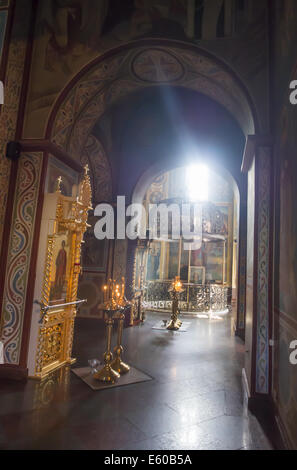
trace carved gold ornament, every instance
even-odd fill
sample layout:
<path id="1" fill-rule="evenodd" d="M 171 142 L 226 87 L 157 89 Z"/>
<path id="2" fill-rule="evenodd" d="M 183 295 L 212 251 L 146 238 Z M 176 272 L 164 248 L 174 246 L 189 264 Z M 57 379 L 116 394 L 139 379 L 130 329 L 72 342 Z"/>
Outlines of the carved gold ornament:
<path id="1" fill-rule="evenodd" d="M 88 227 L 88 213 L 92 208 L 92 193 L 88 167 L 86 166 L 83 178 L 79 186 L 77 199 L 63 196 L 61 192 L 62 178 L 58 178 L 56 188 L 57 202 L 53 233 L 48 234 L 41 304 L 41 315 L 36 354 L 35 373 L 35 378 L 43 379 L 56 369 L 73 363 L 72 352 L 74 325 L 77 309 L 77 295 L 79 276 L 81 272 L 81 246 L 84 235 Z M 60 262 L 62 268 L 58 267 Z"/>

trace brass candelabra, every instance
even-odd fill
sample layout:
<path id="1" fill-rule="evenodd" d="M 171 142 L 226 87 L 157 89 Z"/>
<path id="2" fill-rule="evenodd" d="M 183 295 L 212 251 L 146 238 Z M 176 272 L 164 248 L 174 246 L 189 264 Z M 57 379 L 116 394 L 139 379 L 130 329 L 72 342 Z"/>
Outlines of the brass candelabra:
<path id="1" fill-rule="evenodd" d="M 170 293 L 172 298 L 172 311 L 171 320 L 168 326 L 167 325 L 167 330 L 175 331 L 179 330 L 183 323 L 179 320 L 178 316 L 179 312 L 179 307 L 178 309 L 180 294 L 184 291 L 182 283 L 179 277 L 176 277 L 169 290 Z"/>
<path id="2" fill-rule="evenodd" d="M 129 372 L 130 367 L 122 361 L 123 348 L 121 344 L 123 331 L 124 319 L 125 319 L 124 310 L 128 303 L 125 298 L 125 281 L 123 277 L 121 288 L 115 281 L 110 279 L 103 289 L 104 295 L 104 300 L 103 309 L 106 320 L 106 351 L 104 354 L 104 367 L 93 376 L 95 380 L 98 380 L 106 383 L 113 384 L 120 378 L 120 375 Z M 114 360 L 111 350 L 112 330 L 113 330 L 114 320 L 117 312 L 119 316 L 117 343 L 117 345 L 114 350 L 115 356 Z"/>
<path id="3" fill-rule="evenodd" d="M 117 346 L 114 349 L 114 354 L 115 358 L 112 362 L 111 366 L 113 370 L 114 370 L 121 375 L 128 373 L 130 371 L 130 367 L 122 361 L 122 357 L 124 350 L 123 351 L 122 340 L 123 330 L 125 318 L 125 309 L 131 305 L 125 297 L 125 280 L 123 277 L 121 288 L 121 293 L 120 290 L 120 286 L 116 286 L 117 290 L 115 295 L 119 298 L 118 303 L 120 307 L 118 318 Z"/>

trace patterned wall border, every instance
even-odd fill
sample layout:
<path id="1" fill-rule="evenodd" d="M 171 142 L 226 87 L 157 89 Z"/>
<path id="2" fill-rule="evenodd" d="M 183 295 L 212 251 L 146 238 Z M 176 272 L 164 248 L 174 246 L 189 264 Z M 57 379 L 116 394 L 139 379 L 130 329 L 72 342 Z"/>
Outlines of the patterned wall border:
<path id="1" fill-rule="evenodd" d="M 243 229 L 241 234 L 240 232 L 240 246 L 239 269 L 239 290 L 238 297 L 239 295 L 238 310 L 239 308 L 238 315 L 238 323 L 237 327 L 240 331 L 245 329 L 245 321 L 246 299 L 246 264 L 247 248 L 246 250 L 247 243 L 246 230 L 243 234 Z"/>
<path id="2" fill-rule="evenodd" d="M 270 191 L 271 175 L 270 148 L 262 147 L 258 151 L 258 225 L 258 253 L 257 270 L 258 274 L 257 293 L 257 326 L 256 373 L 256 392 L 262 394 L 269 394 L 269 369 L 270 365 L 269 348 L 269 276 L 270 254 Z"/>
<path id="3" fill-rule="evenodd" d="M 16 130 L 18 115 L 18 108 L 21 95 L 22 80 L 23 76 L 26 51 L 26 42 L 23 40 L 14 40 L 11 44 L 9 52 L 5 84 L 5 103 L 2 108 L 0 116 L 0 198 L 1 202 L 0 207 L 0 248 L 2 243 L 3 232 L 9 182 L 11 163 L 5 156 L 7 141 L 14 140 Z"/>
<path id="4" fill-rule="evenodd" d="M 111 51 L 108 57 L 102 57 L 86 67 L 68 86 L 57 101 L 50 118 L 46 136 L 78 159 L 93 128 L 98 119 L 108 107 L 117 102 L 120 98 L 145 87 L 163 84 L 170 84 L 174 78 L 175 85 L 198 91 L 217 101 L 236 117 L 241 126 L 247 134 L 254 133 L 253 109 L 248 93 L 242 89 L 242 85 L 232 72 L 217 60 L 197 48 L 194 52 L 188 45 L 165 47 L 160 44 L 156 47 L 140 47 L 132 44 L 123 51 Z M 143 55 L 143 60 L 139 62 L 137 68 L 139 75 L 135 75 L 135 60 Z M 169 53 L 172 60 L 176 60 L 176 66 L 172 67 L 172 63 L 167 60 Z M 176 77 L 176 70 L 179 66 L 185 71 Z"/>
<path id="5" fill-rule="evenodd" d="M 27 49 L 26 35 L 28 35 L 31 21 L 30 14 L 31 6 L 28 1 L 17 1 L 14 11 L 13 25 L 12 29 L 11 38 L 7 38 L 9 46 L 8 53 L 4 84 L 4 104 L 1 108 L 0 119 L 0 216 L 0 247 L 2 246 L 4 222 L 9 186 L 11 163 L 5 156 L 6 150 L 6 144 L 10 141 L 15 139 L 19 115 L 19 109 L 22 92 L 23 79 Z M 18 31 L 20 27 L 19 22 L 21 23 L 22 32 Z"/>
<path id="6" fill-rule="evenodd" d="M 3 312 L 1 330 L 1 338 L 4 343 L 5 349 L 5 362 L 9 364 L 13 364 L 17 365 L 19 362 L 26 300 L 30 261 L 32 250 L 36 212 L 39 191 L 42 161 L 42 153 L 34 153 L 30 154 L 23 154 L 20 159 L 19 163 L 13 212 L 13 216 L 9 244 L 7 268 L 7 273 L 4 290 L 2 310 Z"/>

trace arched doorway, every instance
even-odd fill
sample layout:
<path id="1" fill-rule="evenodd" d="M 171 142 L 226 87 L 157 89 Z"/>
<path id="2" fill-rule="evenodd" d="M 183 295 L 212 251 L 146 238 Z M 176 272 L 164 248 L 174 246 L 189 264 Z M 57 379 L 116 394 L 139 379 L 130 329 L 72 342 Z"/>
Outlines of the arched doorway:
<path id="1" fill-rule="evenodd" d="M 201 206 L 201 241 L 188 244 L 183 236 L 172 239 L 172 226 L 170 236 L 161 233 L 155 237 L 148 232 L 148 243 L 145 247 L 142 239 L 136 251 L 135 268 L 133 284 L 136 291 L 144 290 L 144 306 L 146 310 L 159 312 L 172 310 L 169 289 L 177 275 L 183 283 L 184 289 L 179 306 L 181 312 L 203 315 L 209 317 L 227 314 L 233 310 L 233 320 L 235 327 L 237 322 L 239 232 L 240 196 L 238 187 L 232 176 L 225 170 L 220 173 L 218 168 L 214 169 L 207 166 L 207 155 L 202 158 L 194 155 L 190 166 L 177 168 L 148 178 L 148 173 L 152 173 L 152 169 L 142 176 L 135 189 L 132 200 L 136 204 L 141 203 L 146 210 L 145 230 L 152 230 L 150 223 L 150 211 L 157 205 L 160 209 L 160 213 L 166 208 L 176 211 L 177 223 L 182 228 L 191 211 L 184 208 L 199 202 Z M 139 231 L 144 234 L 144 226 Z M 148 182 L 149 186 L 145 192 Z"/>
<path id="2" fill-rule="evenodd" d="M 102 133 L 95 130 L 98 124 L 113 107 L 129 107 L 134 95 L 138 98 L 153 89 L 163 89 L 162 95 L 171 113 L 175 113 L 174 104 L 171 95 L 172 89 L 191 90 L 219 104 L 234 118 L 245 136 L 258 131 L 261 124 L 256 114 L 252 99 L 244 84 L 228 66 L 210 54 L 180 41 L 171 41 L 159 39 L 132 42 L 120 48 L 112 50 L 98 58 L 83 69 L 68 85 L 57 100 L 48 121 L 46 137 L 71 155 L 76 161 L 90 164 L 95 204 L 105 200 L 115 199 L 115 194 L 124 194 L 130 199 L 137 180 L 131 181 L 129 188 L 123 188 L 119 182 L 131 178 L 129 174 L 122 175 L 123 168 L 111 161 L 110 139 L 102 139 Z M 238 165 L 236 179 L 240 179 L 240 163 L 244 147 L 240 143 L 237 147 L 237 161 Z M 126 262 L 126 247 L 115 247 L 116 258 L 122 257 L 122 267 Z M 242 288 L 240 328 L 243 336 L 244 324 L 244 300 L 245 292 Z M 137 178 L 150 166 L 139 167 Z M 111 174 L 106 163 L 107 159 L 111 164 Z M 113 184 L 113 198 L 111 194 L 111 179 Z M 245 274 L 243 269 L 242 276 L 243 284 Z M 160 155 L 159 160 L 168 158 Z M 118 275 L 125 274 L 118 269 Z M 107 188 L 102 195 L 102 187 Z M 246 218 L 242 213 L 241 221 Z M 123 170 L 128 171 L 129 165 Z"/>
<path id="3" fill-rule="evenodd" d="M 58 99 L 49 118 L 46 136 L 54 143 L 65 150 L 77 161 L 90 164 L 94 192 L 96 196 L 95 203 L 101 202 L 101 186 L 110 186 L 111 175 L 106 169 L 106 160 L 111 158 L 107 142 L 103 145 L 100 133 L 96 133 L 96 124 L 112 108 L 124 101 L 128 103 L 133 95 L 139 95 L 152 88 L 159 88 L 191 90 L 198 92 L 218 103 L 234 117 L 245 136 L 253 134 L 260 126 L 252 100 L 243 83 L 231 69 L 211 54 L 179 41 L 159 40 L 141 40 L 108 52 L 85 67 L 67 86 Z M 116 277 L 125 274 L 125 266 L 127 259 L 127 247 L 120 243 L 113 248 L 119 267 L 114 269 Z M 244 335 L 244 317 L 245 289 L 241 288 L 241 297 L 239 334 Z M 117 176 L 113 167 L 112 172 L 113 191 L 115 195 L 117 190 L 124 194 L 118 186 Z M 242 285 L 245 281 L 245 270 L 242 268 Z M 131 182 L 130 194 L 126 193 L 128 198 L 131 194 L 135 183 Z M 110 273 L 113 268 L 110 264 L 104 269 Z M 104 181 L 99 170 L 103 167 Z M 110 193 L 104 199 L 110 200 Z M 143 173 L 145 167 L 138 170 Z M 166 95 L 170 98 L 170 92 Z M 238 155 L 238 161 L 242 158 Z"/>
<path id="4" fill-rule="evenodd" d="M 79 163 L 89 162 L 94 193 L 99 195 L 95 203 L 101 202 L 100 188 L 106 184 L 108 199 L 115 201 L 115 194 L 125 194 L 130 200 L 137 181 L 146 170 L 157 162 L 146 162 L 146 165 L 138 167 L 133 179 L 126 178 L 129 184 L 124 187 L 120 184 L 126 179 L 114 172 L 115 167 L 121 168 L 109 158 L 112 153 L 96 131 L 97 124 L 108 110 L 122 105 L 138 93 L 142 94 L 153 89 L 167 91 L 162 95 L 166 98 L 170 109 L 170 95 L 173 90 L 188 91 L 206 98 L 223 109 L 236 124 L 241 134 L 242 143 L 235 149 L 237 169 L 233 175 L 238 184 L 242 177 L 240 169 L 245 137 L 259 131 L 261 124 L 257 118 L 252 99 L 243 83 L 229 68 L 214 57 L 197 48 L 181 42 L 162 40 L 145 40 L 132 43 L 107 53 L 87 66 L 71 81 L 57 100 L 49 119 L 46 138 Z M 108 267 L 103 274 L 107 274 L 107 270 L 113 273 L 114 277 L 131 273 L 132 269 L 127 241 L 121 241 L 113 244 L 110 254 Z M 242 244 L 239 248 L 240 267 L 239 314 L 238 327 L 242 335 L 244 331 L 245 297 L 245 238 L 241 235 L 240 240 Z M 240 231 L 245 232 L 246 196 L 241 198 L 240 219 Z M 184 153 L 173 153 L 174 158 L 161 158 L 167 166 L 173 168 L 178 166 L 176 158 Z M 98 167 L 107 169 L 104 181 L 98 178 Z M 108 159 L 111 166 L 111 173 L 106 163 Z M 216 130 L 221 129 L 216 119 Z M 113 194 L 111 190 L 111 180 L 113 184 Z M 218 163 L 215 158 L 211 162 Z"/>
<path id="5" fill-rule="evenodd" d="M 127 203 L 142 204 L 150 185 L 164 173 L 193 164 L 204 163 L 219 173 L 236 199 L 236 208 L 240 233 L 233 237 L 236 242 L 236 254 L 239 259 L 240 241 L 244 247 L 246 240 L 246 227 L 244 223 L 246 216 L 246 179 L 241 173 L 241 157 L 244 147 L 244 137 L 239 127 L 229 114 L 212 100 L 200 94 L 178 88 L 159 87 L 136 93 L 129 98 L 129 110 L 127 99 L 121 103 L 125 116 L 126 122 L 120 112 L 116 120 L 118 124 L 115 134 L 123 133 L 117 151 L 121 175 L 117 193 L 126 195 Z M 233 296 L 234 312 L 238 311 L 238 317 L 235 322 L 238 335 L 244 336 L 245 285 L 244 264 L 246 259 L 242 259 L 243 265 L 236 263 L 233 269 L 237 271 L 234 275 Z M 121 246 L 125 245 L 124 249 L 127 257 L 127 268 L 124 272 L 130 286 L 133 281 L 132 277 L 134 266 L 135 242 L 126 242 L 121 241 L 116 243 L 119 250 L 115 259 L 115 268 L 120 267 L 118 261 Z M 241 292 L 240 296 L 236 296 L 236 291 Z M 232 197 L 229 202 L 220 200 L 230 205 Z M 134 293 L 128 292 L 131 299 Z M 239 288 L 239 271 L 241 275 Z M 237 309 L 237 301 L 241 307 Z M 163 199 L 167 199 L 167 193 Z"/>

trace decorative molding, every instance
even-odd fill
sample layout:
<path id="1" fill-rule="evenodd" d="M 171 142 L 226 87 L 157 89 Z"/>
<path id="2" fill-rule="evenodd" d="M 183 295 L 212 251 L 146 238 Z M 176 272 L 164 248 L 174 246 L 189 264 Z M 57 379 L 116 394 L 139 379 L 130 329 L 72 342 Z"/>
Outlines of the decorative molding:
<path id="1" fill-rule="evenodd" d="M 0 248 L 2 245 L 2 240 L 6 208 L 10 177 L 11 163 L 5 156 L 6 152 L 6 144 L 15 139 L 16 128 L 18 119 L 19 104 L 21 96 L 22 83 L 27 45 L 25 40 L 17 38 L 11 42 L 9 52 L 5 83 L 5 103 L 1 109 L 0 118 L 0 198 L 1 202 L 0 207 Z"/>
<path id="2" fill-rule="evenodd" d="M 30 262 L 33 242 L 35 221 L 39 190 L 42 161 L 42 153 L 30 154 L 23 154 L 19 161 L 11 229 L 7 262 L 7 270 L 4 290 L 2 310 L 3 312 L 1 328 L 1 338 L 4 344 L 5 350 L 5 362 L 11 364 L 19 364 L 22 335 L 28 283 Z"/>
<path id="3" fill-rule="evenodd" d="M 258 240 L 257 273 L 257 334 L 256 357 L 256 393 L 265 394 L 269 394 L 269 369 L 270 365 L 269 342 L 269 309 L 270 305 L 269 298 L 270 293 L 269 284 L 270 272 L 269 274 L 270 264 L 270 217 L 271 213 L 270 206 L 270 194 L 271 172 L 270 149 L 266 147 L 260 147 L 258 150 L 257 162 L 258 184 L 257 193 L 258 191 L 258 231 L 257 236 Z"/>

